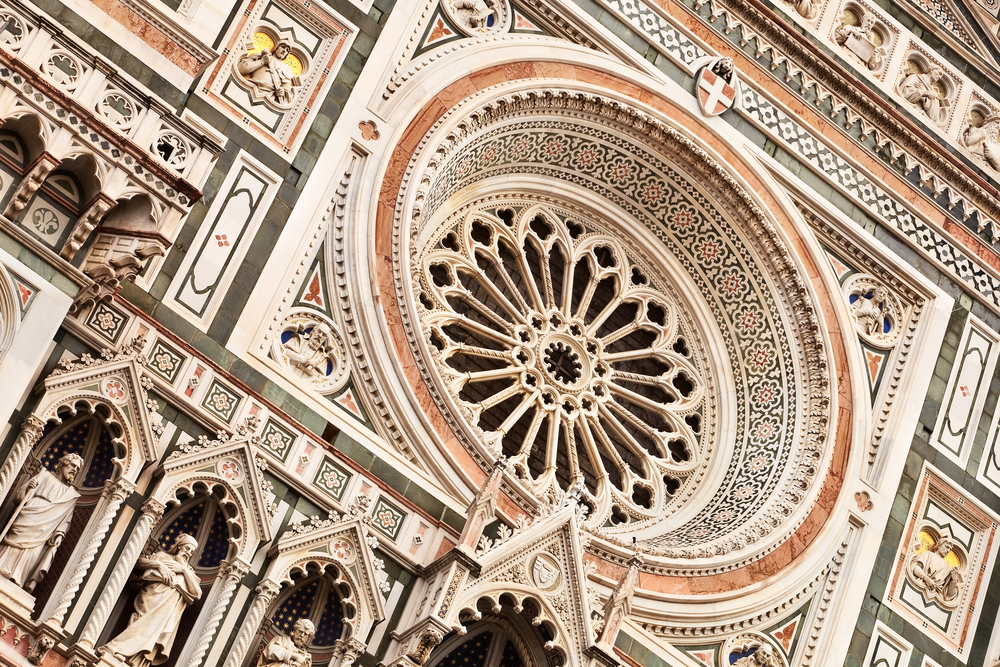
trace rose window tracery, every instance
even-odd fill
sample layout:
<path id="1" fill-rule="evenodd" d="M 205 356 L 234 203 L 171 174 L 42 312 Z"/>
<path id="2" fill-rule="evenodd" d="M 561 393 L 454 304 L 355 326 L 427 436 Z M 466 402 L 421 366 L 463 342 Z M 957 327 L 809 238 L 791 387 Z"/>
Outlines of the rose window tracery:
<path id="1" fill-rule="evenodd" d="M 446 223 L 420 261 L 417 301 L 422 305 L 422 321 L 436 367 L 456 403 L 492 453 L 508 457 L 516 474 L 537 494 L 551 493 L 581 483 L 597 526 L 663 519 L 686 480 L 704 463 L 703 430 L 706 408 L 706 363 L 696 353 L 688 318 L 665 289 L 667 281 L 596 222 L 544 206 L 504 206 L 477 210 L 457 223 Z"/>

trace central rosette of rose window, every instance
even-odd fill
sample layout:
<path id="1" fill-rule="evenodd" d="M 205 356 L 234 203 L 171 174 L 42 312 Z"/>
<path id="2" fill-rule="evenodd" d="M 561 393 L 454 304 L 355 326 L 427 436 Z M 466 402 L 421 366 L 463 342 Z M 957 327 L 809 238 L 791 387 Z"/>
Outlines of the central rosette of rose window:
<path id="1" fill-rule="evenodd" d="M 675 510 L 679 498 L 689 495 L 693 480 L 703 474 L 707 453 L 705 428 L 712 403 L 706 396 L 706 363 L 689 318 L 669 292 L 663 274 L 596 222 L 546 206 L 524 204 L 477 210 L 458 221 L 445 222 L 420 257 L 416 286 L 421 322 L 440 383 L 471 427 L 487 457 L 507 456 L 521 480 L 535 493 L 544 496 L 582 481 L 593 523 L 610 528 L 627 525 L 631 531 L 658 522 Z"/>

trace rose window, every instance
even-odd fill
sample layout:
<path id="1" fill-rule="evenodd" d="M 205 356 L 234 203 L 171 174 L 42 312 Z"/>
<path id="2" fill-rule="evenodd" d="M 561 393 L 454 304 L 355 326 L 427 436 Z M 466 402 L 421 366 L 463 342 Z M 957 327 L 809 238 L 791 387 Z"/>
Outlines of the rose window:
<path id="1" fill-rule="evenodd" d="M 427 343 L 443 385 L 491 456 L 507 456 L 516 475 L 538 496 L 582 482 L 593 524 L 611 527 L 629 523 L 630 528 L 662 519 L 695 471 L 702 469 L 706 399 L 705 362 L 698 354 L 689 319 L 666 289 L 668 283 L 625 243 L 605 232 L 597 223 L 545 207 L 510 206 L 476 211 L 459 222 L 444 223 L 421 257 L 416 291 Z"/>

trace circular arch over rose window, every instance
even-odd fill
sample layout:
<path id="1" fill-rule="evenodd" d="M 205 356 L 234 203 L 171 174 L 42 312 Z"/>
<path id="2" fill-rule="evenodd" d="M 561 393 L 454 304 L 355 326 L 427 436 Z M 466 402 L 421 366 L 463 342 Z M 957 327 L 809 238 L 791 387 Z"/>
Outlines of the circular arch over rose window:
<path id="1" fill-rule="evenodd" d="M 498 455 L 509 456 L 524 486 L 540 497 L 582 482 L 591 511 L 586 528 L 607 541 L 669 560 L 714 557 L 714 572 L 762 557 L 793 533 L 815 504 L 833 445 L 829 432 L 832 397 L 825 346 L 804 278 L 765 213 L 731 175 L 688 138 L 642 112 L 605 98 L 566 89 L 509 95 L 446 113 L 413 154 L 396 210 L 395 265 L 398 304 L 426 385 L 467 451 L 485 470 Z"/>

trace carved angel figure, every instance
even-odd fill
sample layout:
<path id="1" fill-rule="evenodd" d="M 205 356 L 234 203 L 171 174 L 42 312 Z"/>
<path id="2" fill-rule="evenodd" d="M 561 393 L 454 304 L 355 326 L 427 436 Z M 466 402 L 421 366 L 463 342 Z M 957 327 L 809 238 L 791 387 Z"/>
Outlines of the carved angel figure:
<path id="1" fill-rule="evenodd" d="M 302 618 L 296 621 L 291 632 L 291 637 L 283 635 L 275 636 L 261 652 L 257 667 L 311 667 L 311 656 L 306 647 L 315 635 L 315 627 L 311 620 Z"/>
<path id="2" fill-rule="evenodd" d="M 997 146 L 997 136 L 1000 129 L 1000 115 L 990 115 L 983 122 L 981 126 L 977 127 L 968 123 L 961 133 L 961 140 L 964 146 L 976 157 L 984 162 L 996 171 L 1000 171 L 1000 150 Z"/>
<path id="3" fill-rule="evenodd" d="M 102 649 L 134 667 L 148 667 L 165 662 L 173 645 L 182 614 L 188 605 L 201 597 L 200 580 L 188 561 L 199 544 L 191 535 L 181 534 L 169 552 L 160 551 L 147 558 L 140 558 L 136 566 L 141 572 L 140 578 L 142 586 L 134 601 L 135 612 L 131 616 L 128 627 Z"/>
<path id="4" fill-rule="evenodd" d="M 66 454 L 59 461 L 55 474 L 43 469 L 16 492 L 15 499 L 19 503 L 0 545 L 0 575 L 31 591 L 42 580 L 49 569 L 55 554 L 69 528 L 75 506 L 80 494 L 71 484 L 83 465 L 83 459 L 75 454 Z"/>
<path id="5" fill-rule="evenodd" d="M 273 53 L 267 49 L 263 49 L 256 53 L 242 55 L 237 65 L 237 70 L 246 82 L 253 87 L 263 96 L 280 105 L 287 105 L 291 103 L 297 89 L 301 84 L 289 65 L 283 62 L 291 52 L 291 46 L 283 41 L 274 46 Z"/>
<path id="6" fill-rule="evenodd" d="M 327 376 L 328 364 L 332 363 L 331 358 L 336 355 L 336 348 L 331 333 L 325 324 L 318 323 L 309 330 L 301 326 L 283 345 L 285 355 L 292 367 L 297 370 L 306 378 L 323 378 Z"/>
<path id="7" fill-rule="evenodd" d="M 958 597 L 963 579 L 960 571 L 949 563 L 946 558 L 953 548 L 953 542 L 948 538 L 942 538 L 934 548 L 919 553 L 912 559 L 909 565 L 909 571 L 918 588 L 922 589 L 927 599 L 938 598 L 945 602 L 954 601 Z"/>
<path id="8" fill-rule="evenodd" d="M 860 295 L 851 306 L 854 317 L 861 328 L 870 336 L 877 334 L 884 325 L 884 317 L 880 306 L 888 297 L 885 288 L 880 286 L 875 288 L 872 298 L 868 299 L 864 295 Z"/>
<path id="9" fill-rule="evenodd" d="M 494 13 L 493 4 L 493 0 L 455 0 L 454 7 L 459 10 L 464 10 L 465 19 L 468 25 L 472 28 L 478 28 L 487 25 L 488 20 Z"/>
<path id="10" fill-rule="evenodd" d="M 944 78 L 944 71 L 938 67 L 931 67 L 926 73 L 915 72 L 908 75 L 901 81 L 898 87 L 898 92 L 904 99 L 920 108 L 930 120 L 939 124 L 945 121 L 951 104 L 950 100 L 940 97 L 936 87 Z"/>
<path id="11" fill-rule="evenodd" d="M 733 663 L 730 667 L 774 667 L 775 663 L 770 648 L 765 645 L 760 645 L 753 654 L 740 658 Z"/>

